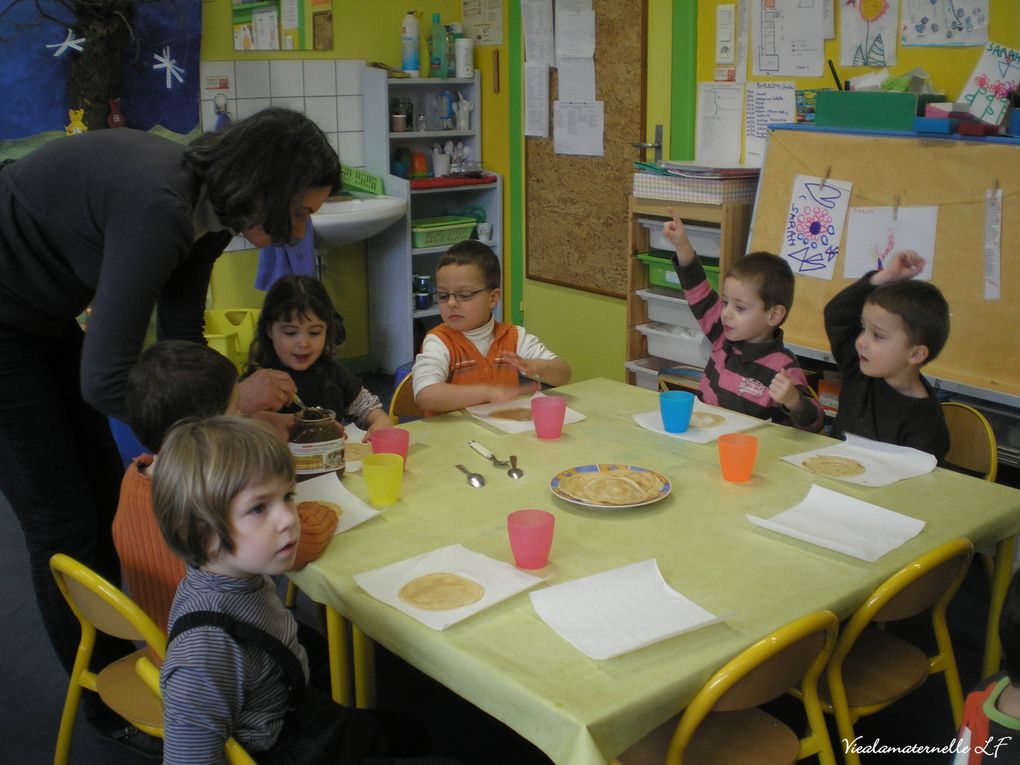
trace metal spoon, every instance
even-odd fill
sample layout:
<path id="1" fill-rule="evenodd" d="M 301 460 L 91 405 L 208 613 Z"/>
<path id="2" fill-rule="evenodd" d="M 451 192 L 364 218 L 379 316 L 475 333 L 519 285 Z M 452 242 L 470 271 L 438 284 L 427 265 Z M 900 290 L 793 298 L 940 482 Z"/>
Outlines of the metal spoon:
<path id="1" fill-rule="evenodd" d="M 523 471 L 517 467 L 517 459 L 516 455 L 510 455 L 509 459 L 512 468 L 506 473 L 512 478 L 516 480 L 523 477 Z"/>
<path id="2" fill-rule="evenodd" d="M 505 460 L 500 460 L 493 455 L 487 448 L 480 443 L 474 440 L 469 440 L 468 445 L 475 451 L 482 456 L 491 461 L 494 466 L 499 467 L 506 467 L 509 463 Z"/>
<path id="3" fill-rule="evenodd" d="M 485 484 L 485 480 L 483 476 L 477 473 L 470 472 L 463 464 L 457 464 L 456 467 L 467 475 L 467 481 L 472 487 L 479 488 L 483 487 Z"/>

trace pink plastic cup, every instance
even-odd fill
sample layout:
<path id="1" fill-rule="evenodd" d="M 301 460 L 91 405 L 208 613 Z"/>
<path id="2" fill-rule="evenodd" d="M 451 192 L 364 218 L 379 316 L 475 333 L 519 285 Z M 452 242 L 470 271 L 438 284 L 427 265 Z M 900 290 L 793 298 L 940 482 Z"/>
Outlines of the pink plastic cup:
<path id="1" fill-rule="evenodd" d="M 510 545 L 516 566 L 522 569 L 541 569 L 547 564 L 552 542 L 555 518 L 551 512 L 534 509 L 525 509 L 516 511 L 508 515 L 507 522 Z"/>
<path id="2" fill-rule="evenodd" d="M 371 432 L 370 440 L 373 453 L 377 454 L 384 453 L 399 454 L 402 458 L 406 469 L 407 456 L 409 443 L 409 432 L 399 428 L 386 428 L 377 430 Z"/>
<path id="3" fill-rule="evenodd" d="M 758 438 L 752 435 L 737 433 L 720 435 L 717 440 L 721 467 L 724 479 L 733 482 L 745 482 L 749 480 L 753 472 L 758 446 Z"/>
<path id="4" fill-rule="evenodd" d="M 559 438 L 562 432 L 566 408 L 566 400 L 558 396 L 539 396 L 531 399 L 531 410 L 535 428 L 538 438 L 550 440 Z"/>

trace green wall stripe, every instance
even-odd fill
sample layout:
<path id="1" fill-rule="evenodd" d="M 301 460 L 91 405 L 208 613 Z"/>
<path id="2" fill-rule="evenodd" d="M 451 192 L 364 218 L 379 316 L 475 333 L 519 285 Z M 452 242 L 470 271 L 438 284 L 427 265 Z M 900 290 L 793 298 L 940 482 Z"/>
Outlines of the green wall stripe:
<path id="1" fill-rule="evenodd" d="M 524 268 L 524 168 L 523 101 L 522 82 L 523 56 L 520 6 L 519 2 L 510 2 L 508 18 L 508 61 L 504 65 L 508 73 L 509 101 L 510 176 L 509 185 L 509 233 L 511 262 L 509 292 L 510 319 L 515 324 L 524 324 L 520 307 L 523 296 Z"/>
<path id="2" fill-rule="evenodd" d="M 697 0 L 674 0 L 672 28 L 672 67 L 671 90 L 670 151 L 669 159 L 678 160 L 694 159 L 694 143 L 696 112 L 697 30 Z"/>

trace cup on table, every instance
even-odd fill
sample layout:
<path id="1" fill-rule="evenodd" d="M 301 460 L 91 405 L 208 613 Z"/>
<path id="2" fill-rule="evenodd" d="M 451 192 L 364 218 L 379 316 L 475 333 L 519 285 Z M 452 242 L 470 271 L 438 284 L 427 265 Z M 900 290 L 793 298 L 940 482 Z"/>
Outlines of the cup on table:
<path id="1" fill-rule="evenodd" d="M 555 518 L 551 512 L 534 509 L 522 509 L 509 514 L 507 520 L 508 533 L 511 548 L 516 566 L 522 569 L 536 569 L 544 567 L 548 561 L 553 535 Z"/>
<path id="2" fill-rule="evenodd" d="M 384 507 L 394 504 L 399 497 L 402 482 L 403 466 L 403 459 L 399 454 L 385 453 L 373 453 L 364 457 L 362 461 L 362 470 L 368 493 L 370 503 L 377 507 Z"/>
<path id="3" fill-rule="evenodd" d="M 382 454 L 387 453 L 400 455 L 406 467 L 409 442 L 409 431 L 399 428 L 385 428 L 372 431 L 370 437 L 373 454 Z"/>
<path id="4" fill-rule="evenodd" d="M 666 391 L 660 393 L 660 412 L 664 429 L 669 433 L 682 433 L 688 430 L 694 403 L 694 394 L 686 391 Z"/>
<path id="5" fill-rule="evenodd" d="M 723 476 L 726 480 L 733 482 L 745 482 L 751 478 L 755 462 L 758 445 L 758 438 L 752 435 L 737 433 L 720 435 L 717 440 L 720 460 Z"/>
<path id="6" fill-rule="evenodd" d="M 531 407 L 532 417 L 537 436 L 541 439 L 556 439 L 560 437 L 564 421 L 566 408 L 566 400 L 558 396 L 537 396 L 531 399 Z"/>

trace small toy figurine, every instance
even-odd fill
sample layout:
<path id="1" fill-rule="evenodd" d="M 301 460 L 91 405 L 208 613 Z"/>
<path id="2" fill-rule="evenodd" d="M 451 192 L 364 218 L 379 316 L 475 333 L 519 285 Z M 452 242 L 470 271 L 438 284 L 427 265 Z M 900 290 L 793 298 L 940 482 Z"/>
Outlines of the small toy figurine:
<path id="1" fill-rule="evenodd" d="M 126 124 L 125 119 L 120 110 L 120 98 L 109 99 L 110 112 L 107 119 L 108 125 L 110 129 L 124 127 Z"/>
<path id="2" fill-rule="evenodd" d="M 67 135 L 80 134 L 88 131 L 88 127 L 83 123 L 84 109 L 69 109 L 68 112 L 70 123 L 64 127 Z"/>
<path id="3" fill-rule="evenodd" d="M 229 113 L 227 99 L 225 95 L 221 93 L 217 93 L 214 98 L 214 112 L 216 115 L 216 119 L 213 132 L 219 133 L 224 131 L 232 125 L 232 121 Z"/>

